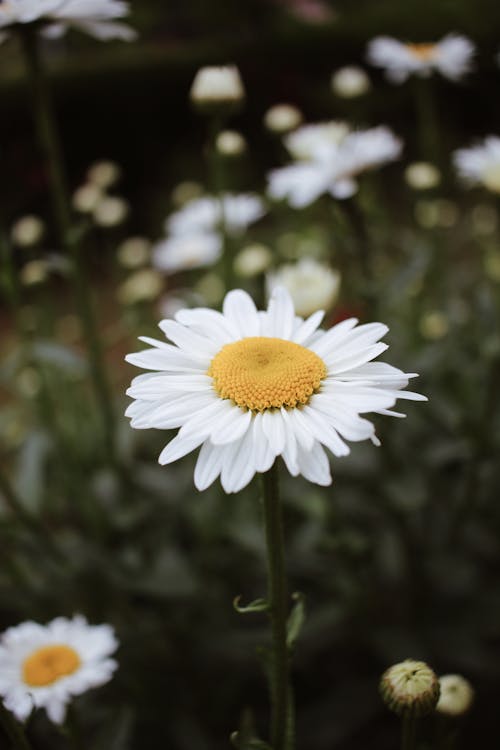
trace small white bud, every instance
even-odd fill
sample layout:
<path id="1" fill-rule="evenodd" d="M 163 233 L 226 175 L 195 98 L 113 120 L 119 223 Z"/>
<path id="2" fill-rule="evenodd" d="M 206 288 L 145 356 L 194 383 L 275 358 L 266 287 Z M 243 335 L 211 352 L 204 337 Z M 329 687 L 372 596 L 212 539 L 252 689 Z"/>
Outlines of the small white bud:
<path id="1" fill-rule="evenodd" d="M 115 196 L 104 196 L 97 204 L 93 211 L 93 217 L 96 224 L 101 227 L 108 228 L 118 226 L 124 222 L 129 212 L 129 207 L 127 202 L 122 198 Z"/>
<path id="2" fill-rule="evenodd" d="M 190 100 L 196 105 L 205 108 L 217 107 L 236 104 L 242 101 L 246 95 L 238 68 L 234 64 L 226 66 L 207 66 L 200 69 L 196 74 L 190 90 Z"/>
<path id="3" fill-rule="evenodd" d="M 108 160 L 104 160 L 95 163 L 88 169 L 87 176 L 88 181 L 104 190 L 108 189 L 117 183 L 121 176 L 121 168 L 114 162 Z"/>
<path id="4" fill-rule="evenodd" d="M 271 131 L 279 134 L 288 132 L 298 127 L 303 122 L 303 116 L 299 109 L 293 105 L 284 103 L 275 105 L 268 109 L 264 116 L 264 124 L 267 129 Z"/>
<path id="5" fill-rule="evenodd" d="M 118 261 L 124 268 L 133 269 L 139 268 L 148 262 L 150 257 L 151 243 L 147 238 L 139 237 L 130 237 L 120 244 L 117 251 Z"/>
<path id="6" fill-rule="evenodd" d="M 250 278 L 259 275 L 269 268 L 272 262 L 273 255 L 270 249 L 264 245 L 256 243 L 247 246 L 240 251 L 235 258 L 233 265 L 235 273 L 240 276 L 246 278 Z"/>
<path id="7" fill-rule="evenodd" d="M 98 185 L 91 183 L 86 183 L 77 189 L 72 196 L 72 205 L 75 210 L 81 213 L 86 214 L 92 213 L 103 197 L 103 191 Z"/>
<path id="8" fill-rule="evenodd" d="M 441 693 L 436 707 L 436 711 L 442 714 L 455 717 L 462 715 L 470 709 L 474 699 L 474 691 L 470 682 L 460 675 L 454 674 L 441 676 L 439 680 Z"/>
<path id="9" fill-rule="evenodd" d="M 216 140 L 216 148 L 219 153 L 225 156 L 238 156 L 245 152 L 246 148 L 246 141 L 242 134 L 233 130 L 224 130 L 219 133 Z"/>
<path id="10" fill-rule="evenodd" d="M 346 66 L 332 73 L 331 84 L 333 92 L 338 96 L 344 98 L 354 98 L 363 95 L 369 91 L 371 87 L 370 79 L 366 73 L 362 68 L 355 66 Z"/>
<path id="11" fill-rule="evenodd" d="M 431 189 L 439 185 L 441 178 L 440 172 L 433 164 L 426 162 L 416 162 L 407 166 L 404 174 L 407 184 L 412 188 L 416 190 L 424 190 Z"/>
<path id="12" fill-rule="evenodd" d="M 26 248 L 37 245 L 41 240 L 45 232 L 45 226 L 43 221 L 36 215 L 27 215 L 17 220 L 13 225 L 11 229 L 11 238 L 13 243 L 18 246 Z"/>
<path id="13" fill-rule="evenodd" d="M 131 274 L 125 282 L 118 288 L 118 297 L 121 303 L 125 305 L 132 305 L 137 303 L 151 301 L 157 298 L 160 294 L 163 288 L 163 279 L 160 273 L 152 269 L 142 269 Z"/>

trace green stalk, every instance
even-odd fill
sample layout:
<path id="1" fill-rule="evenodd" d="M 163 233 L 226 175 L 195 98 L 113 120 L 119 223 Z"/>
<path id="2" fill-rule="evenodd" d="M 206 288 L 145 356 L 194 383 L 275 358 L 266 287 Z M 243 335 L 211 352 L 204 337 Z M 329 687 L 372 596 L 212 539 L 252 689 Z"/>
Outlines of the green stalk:
<path id="1" fill-rule="evenodd" d="M 438 121 L 432 87 L 432 80 L 415 77 L 414 84 L 416 112 L 418 127 L 420 156 L 422 160 L 431 162 L 441 167 L 441 154 Z"/>
<path id="2" fill-rule="evenodd" d="M 211 186 L 215 196 L 218 200 L 220 205 L 221 217 L 218 228 L 222 239 L 222 248 L 221 271 L 226 291 L 229 291 L 233 286 L 233 255 L 230 238 L 227 229 L 227 223 L 225 219 L 225 215 L 223 199 L 224 193 L 226 187 L 225 182 L 223 158 L 217 148 L 217 137 L 223 128 L 224 118 L 220 113 L 214 113 L 210 115 L 209 132 L 209 145 L 210 177 Z"/>
<path id="3" fill-rule="evenodd" d="M 5 707 L 1 699 L 0 700 L 0 723 L 3 727 L 12 745 L 13 750 L 32 750 L 31 746 L 26 737 L 23 727 Z"/>
<path id="4" fill-rule="evenodd" d="M 401 750 L 415 750 L 416 744 L 416 718 L 413 716 L 403 716 L 402 721 Z"/>
<path id="5" fill-rule="evenodd" d="M 271 745 L 274 750 L 292 750 L 294 746 L 293 705 L 290 678 L 289 652 L 287 642 L 288 593 L 285 565 L 283 517 L 279 490 L 277 461 L 272 468 L 263 475 L 263 491 L 264 513 L 268 575 L 268 600 L 272 634 L 272 657 L 270 666 L 271 714 Z"/>
<path id="6" fill-rule="evenodd" d="M 78 237 L 71 223 L 70 205 L 60 144 L 53 114 L 49 90 L 39 52 L 37 33 L 36 29 L 23 27 L 20 31 L 20 36 L 34 101 L 34 111 L 37 133 L 49 172 L 51 200 L 60 243 L 72 260 L 74 288 L 77 308 L 81 321 L 89 357 L 90 372 L 95 394 L 104 422 L 104 431 L 109 458 L 114 458 L 114 418 L 110 391 L 103 362 L 103 353 L 94 317 L 89 284 L 81 257 Z"/>

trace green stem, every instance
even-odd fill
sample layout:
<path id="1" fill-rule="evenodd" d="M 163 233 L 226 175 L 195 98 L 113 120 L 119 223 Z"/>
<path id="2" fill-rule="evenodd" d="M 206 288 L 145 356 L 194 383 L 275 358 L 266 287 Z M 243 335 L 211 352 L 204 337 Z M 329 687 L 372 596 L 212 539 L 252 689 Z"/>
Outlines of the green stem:
<path id="1" fill-rule="evenodd" d="M 77 309 L 81 320 L 89 357 L 90 372 L 96 397 L 104 423 L 105 438 L 110 461 L 114 456 L 114 419 L 111 396 L 103 361 L 103 354 L 94 316 L 89 286 L 81 256 L 78 236 L 71 224 L 70 205 L 60 144 L 53 114 L 49 90 L 40 57 L 36 29 L 23 28 L 20 32 L 21 41 L 32 90 L 37 133 L 49 172 L 51 200 L 60 243 L 71 258 L 73 266 L 73 278 Z"/>
<path id="2" fill-rule="evenodd" d="M 414 81 L 416 111 L 418 127 L 420 156 L 422 160 L 429 161 L 439 166 L 441 161 L 441 154 L 438 121 L 433 93 L 431 80 L 416 77 Z"/>
<path id="3" fill-rule="evenodd" d="M 1 699 L 0 700 L 0 723 L 3 727 L 12 744 L 12 747 L 16 750 L 32 750 L 31 746 L 26 737 L 23 727 L 5 707 Z"/>
<path id="4" fill-rule="evenodd" d="M 222 244 L 221 273 L 227 291 L 233 287 L 233 254 L 229 235 L 227 229 L 227 223 L 225 219 L 225 215 L 223 199 L 226 186 L 225 181 L 223 159 L 217 148 L 217 139 L 223 127 L 224 120 L 222 115 L 218 114 L 213 114 L 210 119 L 209 128 L 209 142 L 210 180 L 214 194 L 218 200 L 220 205 L 221 217 L 218 228 L 221 236 Z"/>
<path id="5" fill-rule="evenodd" d="M 294 747 L 292 694 L 290 683 L 289 653 L 287 643 L 287 631 L 288 597 L 285 564 L 283 519 L 278 480 L 278 469 L 276 461 L 273 466 L 263 477 L 263 494 L 268 576 L 268 597 L 272 634 L 272 653 L 270 682 L 272 707 L 271 722 L 271 745 L 274 750 L 290 750 Z"/>
<path id="6" fill-rule="evenodd" d="M 415 750 L 416 744 L 416 718 L 413 716 L 403 716 L 402 721 L 401 750 Z"/>

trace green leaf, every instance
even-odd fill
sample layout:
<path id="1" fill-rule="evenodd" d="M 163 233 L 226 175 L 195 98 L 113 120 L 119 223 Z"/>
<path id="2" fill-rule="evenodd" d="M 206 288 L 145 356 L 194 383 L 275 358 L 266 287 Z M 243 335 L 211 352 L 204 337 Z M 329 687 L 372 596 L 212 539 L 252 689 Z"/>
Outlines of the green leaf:
<path id="1" fill-rule="evenodd" d="M 261 598 L 256 599 L 251 602 L 245 606 L 240 605 L 241 596 L 237 596 L 233 601 L 233 606 L 236 611 L 241 614 L 245 614 L 263 612 L 269 611 L 269 603 L 265 599 Z"/>
<path id="2" fill-rule="evenodd" d="M 295 602 L 287 622 L 287 645 L 289 649 L 293 648 L 301 632 L 305 619 L 305 598 L 303 594 L 299 592 L 294 592 L 291 597 Z"/>

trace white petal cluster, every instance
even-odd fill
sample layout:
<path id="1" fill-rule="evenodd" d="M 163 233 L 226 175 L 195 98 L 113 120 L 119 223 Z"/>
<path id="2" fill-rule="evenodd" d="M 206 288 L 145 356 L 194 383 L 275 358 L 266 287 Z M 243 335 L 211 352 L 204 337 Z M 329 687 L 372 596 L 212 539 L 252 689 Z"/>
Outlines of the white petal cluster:
<path id="1" fill-rule="evenodd" d="M 238 235 L 245 231 L 249 225 L 261 218 L 265 212 L 264 204 L 258 196 L 253 194 L 225 194 L 222 198 L 206 197 L 191 200 L 181 209 L 168 218 L 165 226 L 167 237 L 153 247 L 153 263 L 160 270 L 171 273 L 181 270 L 211 265 L 219 259 L 222 249 L 221 225 L 224 221 L 224 226 L 229 235 Z"/>
<path id="2" fill-rule="evenodd" d="M 118 0 L 7 0 L 0 4 L 0 29 L 4 29 L 17 24 L 24 24 L 42 20 L 47 23 L 42 32 L 47 37 L 55 38 L 60 36 L 70 27 L 78 29 L 100 40 L 119 39 L 126 41 L 131 41 L 136 38 L 136 32 L 129 26 L 116 20 L 125 17 L 129 13 L 128 3 Z"/>
<path id="3" fill-rule="evenodd" d="M 398 398 L 426 400 L 424 396 L 403 390 L 413 376 L 382 362 L 373 362 L 388 346 L 379 342 L 389 329 L 379 322 L 357 326 L 357 319 L 344 320 L 326 332 L 318 329 L 324 314 L 318 311 L 305 320 L 296 315 L 290 295 L 284 288 L 275 288 L 266 311 L 259 312 L 248 294 L 241 290 L 233 290 L 225 296 L 222 313 L 204 308 L 178 311 L 174 320 L 165 320 L 158 324 L 170 343 L 142 337 L 151 348 L 125 357 L 132 365 L 152 371 L 134 378 L 127 394 L 134 399 L 126 413 L 135 429 L 179 429 L 178 433 L 165 447 L 158 460 L 162 464 L 170 464 L 201 446 L 194 474 L 195 486 L 203 491 L 219 477 L 226 493 L 237 492 L 246 486 L 257 472 L 266 472 L 278 456 L 282 456 L 290 474 L 303 476 L 310 481 L 325 486 L 331 483 L 330 466 L 324 446 L 336 456 L 346 456 L 350 451 L 346 441 L 377 440 L 374 425 L 361 415 L 368 412 L 399 416 L 392 408 Z M 315 353 L 324 363 L 326 373 L 319 389 L 305 404 L 292 408 L 272 408 L 256 411 L 242 408 L 229 399 L 221 398 L 208 371 L 213 358 L 227 345 L 253 337 L 270 338 L 294 343 Z"/>
<path id="4" fill-rule="evenodd" d="M 418 44 L 405 43 L 391 37 L 383 36 L 374 38 L 368 45 L 367 60 L 373 65 L 385 69 L 386 77 L 393 83 L 402 83 L 413 74 L 423 77 L 428 76 L 435 71 L 452 80 L 458 80 L 470 71 L 475 50 L 473 43 L 467 37 L 456 34 L 449 34 L 438 42 L 430 44 Z"/>
<path id="5" fill-rule="evenodd" d="M 278 200 L 287 199 L 292 208 L 302 208 L 312 203 L 323 194 L 327 193 L 338 199 L 348 198 L 357 192 L 358 186 L 355 178 L 364 171 L 380 166 L 399 157 L 402 149 L 402 142 L 385 125 L 365 130 L 350 131 L 345 123 L 332 122 L 305 126 L 286 137 L 285 144 L 292 155 L 298 161 L 290 165 L 271 171 L 268 176 L 268 192 L 271 197 Z"/>
<path id="6" fill-rule="evenodd" d="M 331 85 L 333 92 L 338 96 L 344 98 L 355 98 L 364 95 L 370 90 L 371 86 L 370 79 L 364 70 L 357 66 L 347 66 L 337 70 L 332 74 Z"/>
<path id="7" fill-rule="evenodd" d="M 6 707 L 21 721 L 25 720 L 35 708 L 44 708 L 52 722 L 59 724 L 64 722 L 67 706 L 73 696 L 79 695 L 92 688 L 100 686 L 109 681 L 117 667 L 117 662 L 109 656 L 119 647 L 112 627 L 108 625 L 91 626 L 83 616 L 75 616 L 71 619 L 59 617 L 44 625 L 29 621 L 6 630 L 0 638 L 0 694 Z M 26 684 L 23 675 L 23 667 L 26 659 L 39 650 L 51 646 L 67 646 L 78 655 L 79 665 L 73 673 L 60 677 L 51 684 L 36 686 Z"/>
<path id="8" fill-rule="evenodd" d="M 195 104 L 238 102 L 244 98 L 245 94 L 243 83 L 238 68 L 234 65 L 229 65 L 225 66 L 206 66 L 197 71 L 190 90 L 190 98 Z"/>
<path id="9" fill-rule="evenodd" d="M 306 317 L 319 310 L 330 310 L 337 298 L 340 286 L 341 277 L 339 272 L 312 258 L 304 257 L 294 264 L 285 264 L 267 276 L 267 287 L 271 293 L 276 286 L 282 286 L 286 288 L 292 299 L 296 313 L 301 316 Z"/>
<path id="10" fill-rule="evenodd" d="M 476 185 L 480 184 L 494 192 L 500 192 L 500 137 L 492 135 L 485 137 L 482 143 L 472 147 L 457 150 L 453 156 L 453 160 L 460 177 L 462 177 L 469 185 Z"/>

